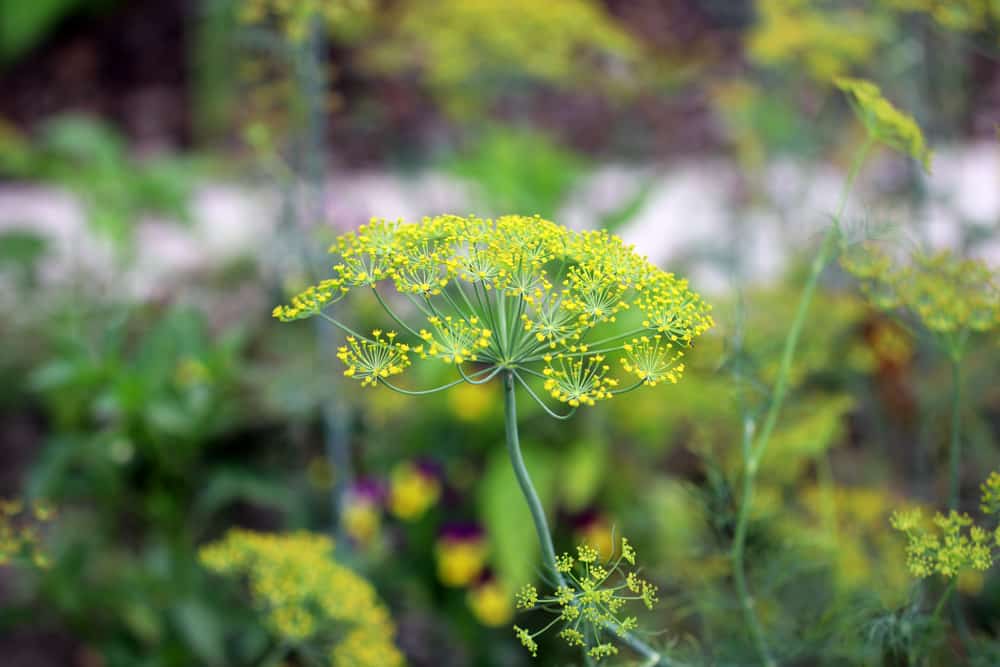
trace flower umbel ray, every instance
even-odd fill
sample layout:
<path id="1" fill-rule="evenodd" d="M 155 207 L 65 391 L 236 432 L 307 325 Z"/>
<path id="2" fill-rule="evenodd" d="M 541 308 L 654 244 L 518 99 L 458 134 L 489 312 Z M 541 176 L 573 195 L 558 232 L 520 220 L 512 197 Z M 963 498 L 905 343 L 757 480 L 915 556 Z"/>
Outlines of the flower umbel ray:
<path id="1" fill-rule="evenodd" d="M 713 325 L 709 306 L 681 279 L 659 269 L 616 236 L 600 231 L 577 232 L 539 217 L 507 216 L 496 219 L 442 215 L 413 223 L 376 219 L 338 238 L 331 247 L 333 276 L 293 297 L 289 304 L 276 307 L 273 315 L 284 322 L 319 315 L 349 334 L 338 355 L 346 367 L 345 375 L 369 387 L 380 385 L 409 394 L 431 393 L 463 382 L 484 383 L 504 370 L 512 373 L 538 403 L 545 395 L 574 409 L 644 385 L 678 381 L 684 367 L 676 361 L 695 339 Z M 351 292 L 374 293 L 397 330 L 363 337 L 328 312 Z M 425 362 L 440 362 L 457 369 L 456 381 L 428 390 L 409 390 L 395 385 L 395 376 L 403 374 L 411 364 L 411 355 Z M 634 308 L 637 318 L 622 317 Z M 621 379 L 634 374 L 628 387 Z"/>

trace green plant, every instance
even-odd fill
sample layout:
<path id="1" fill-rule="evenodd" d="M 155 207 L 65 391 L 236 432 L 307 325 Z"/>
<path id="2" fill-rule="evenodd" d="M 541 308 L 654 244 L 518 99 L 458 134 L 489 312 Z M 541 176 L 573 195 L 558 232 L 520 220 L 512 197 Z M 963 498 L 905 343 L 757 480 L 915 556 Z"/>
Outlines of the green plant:
<path id="1" fill-rule="evenodd" d="M 247 581 L 254 607 L 259 610 L 269 631 L 277 639 L 256 664 L 267 666 L 282 664 L 284 659 L 293 652 L 308 665 L 330 665 L 334 667 L 396 667 L 404 664 L 403 657 L 393 643 L 395 631 L 388 611 L 377 597 L 371 585 L 358 575 L 332 559 L 333 543 L 328 537 L 301 532 L 283 535 L 271 535 L 232 529 L 224 539 L 200 549 L 200 560 L 205 567 L 216 574 Z"/>
<path id="2" fill-rule="evenodd" d="M 507 449 L 517 480 L 530 509 L 548 575 L 560 586 L 565 585 L 543 507 L 525 465 L 519 441 L 515 389 L 519 384 L 544 411 L 556 419 L 567 419 L 579 408 L 646 386 L 677 382 L 685 368 L 680 361 L 686 348 L 712 324 L 708 305 L 681 280 L 653 266 L 619 239 L 604 232 L 574 232 L 539 217 L 506 216 L 495 220 L 442 216 L 414 224 L 376 220 L 340 237 L 330 250 L 338 256 L 333 277 L 312 286 L 272 312 L 284 322 L 318 315 L 347 333 L 347 343 L 337 354 L 347 368 L 343 374 L 370 387 L 383 386 L 408 396 L 430 395 L 464 383 L 484 384 L 499 376 L 503 384 Z M 375 329 L 370 337 L 360 334 L 325 312 L 353 291 L 370 292 L 402 332 Z M 455 369 L 460 378 L 428 390 L 405 389 L 394 383 L 411 365 L 411 356 L 438 361 Z M 653 664 L 670 662 L 611 618 L 600 621 Z M 410 324 L 389 304 L 393 297 L 378 290 L 390 282 L 399 296 L 408 299 L 430 328 Z M 636 310 L 640 324 L 624 332 L 611 326 L 628 310 Z M 547 395 L 570 408 L 558 414 L 531 385 L 538 383 Z M 612 370 L 609 355 L 619 355 L 621 377 L 632 379 L 627 387 Z"/>
<path id="3" fill-rule="evenodd" d="M 787 394 L 790 374 L 801 334 L 821 275 L 835 254 L 842 221 L 850 191 L 869 152 L 876 143 L 882 143 L 920 161 L 925 167 L 929 166 L 930 154 L 926 149 L 922 134 L 913 119 L 897 109 L 881 96 L 878 86 L 854 79 L 838 79 L 836 85 L 852 96 L 852 104 L 868 133 L 868 138 L 858 152 L 846 182 L 835 217 L 824 237 L 819 252 L 814 258 L 793 319 L 784 342 L 780 366 L 766 404 L 762 425 L 758 430 L 755 418 L 748 412 L 744 413 L 742 443 L 744 466 L 741 500 L 732 548 L 733 573 L 747 627 L 762 664 L 777 665 L 757 616 L 746 580 L 744 559 L 748 525 L 760 463 L 767 450 Z"/>

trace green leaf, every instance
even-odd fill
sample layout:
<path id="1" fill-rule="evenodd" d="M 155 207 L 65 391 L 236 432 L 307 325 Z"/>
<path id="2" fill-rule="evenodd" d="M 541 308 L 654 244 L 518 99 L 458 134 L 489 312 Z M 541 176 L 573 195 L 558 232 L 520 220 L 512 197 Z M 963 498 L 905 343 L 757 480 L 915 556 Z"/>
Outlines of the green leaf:
<path id="1" fill-rule="evenodd" d="M 176 605 L 172 611 L 172 619 L 192 651 L 204 665 L 219 665 L 225 662 L 225 653 L 223 632 L 217 615 L 203 602 L 196 600 L 185 600 Z"/>
<path id="2" fill-rule="evenodd" d="M 560 478 L 562 501 L 570 511 L 579 511 L 591 502 L 599 488 L 607 467 L 607 447 L 605 441 L 599 438 L 579 440 L 563 458 L 562 471 Z"/>
<path id="3" fill-rule="evenodd" d="M 535 579 L 537 573 L 541 568 L 539 544 L 529 509 L 524 499 L 505 450 L 499 450 L 488 463 L 479 490 L 478 504 L 481 518 L 485 525 L 492 552 L 492 561 L 501 580 L 511 591 Z M 524 446 L 523 453 L 530 475 L 544 506 L 548 507 L 554 495 L 555 475 L 555 457 L 543 449 Z"/>

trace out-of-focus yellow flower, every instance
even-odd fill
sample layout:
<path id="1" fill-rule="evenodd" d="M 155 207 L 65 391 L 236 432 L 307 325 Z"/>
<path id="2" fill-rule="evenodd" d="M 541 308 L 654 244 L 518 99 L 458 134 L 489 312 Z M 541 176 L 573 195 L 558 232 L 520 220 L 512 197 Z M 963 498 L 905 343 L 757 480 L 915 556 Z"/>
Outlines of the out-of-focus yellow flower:
<path id="1" fill-rule="evenodd" d="M 469 591 L 467 599 L 470 607 L 478 621 L 487 627 L 498 627 L 504 625 L 510 621 L 513 615 L 512 596 L 495 578 L 489 578 L 476 585 Z"/>
<path id="2" fill-rule="evenodd" d="M 457 527 L 444 533 L 435 546 L 435 554 L 439 579 L 447 586 L 456 587 L 467 586 L 477 580 L 484 570 L 488 553 L 488 547 L 481 532 L 471 527 Z"/>
<path id="3" fill-rule="evenodd" d="M 494 403 L 495 396 L 491 385 L 482 385 L 462 384 L 448 394 L 448 401 L 453 414 L 463 421 L 474 422 L 483 417 Z"/>
<path id="4" fill-rule="evenodd" d="M 341 518 L 346 534 L 359 544 L 365 546 L 371 545 L 380 531 L 381 523 L 381 510 L 377 494 L 373 488 L 368 485 L 357 485 L 345 494 Z"/>
<path id="5" fill-rule="evenodd" d="M 757 7 L 760 19 L 749 36 L 748 51 L 750 58 L 761 64 L 773 66 L 803 66 L 808 74 L 820 81 L 826 81 L 849 70 L 851 66 L 869 61 L 879 43 L 879 39 L 885 31 L 885 27 L 877 16 L 856 10 L 827 10 L 808 0 L 758 0 Z"/>
<path id="6" fill-rule="evenodd" d="M 377 68 L 391 71 L 410 70 L 415 64 L 422 69 L 427 82 L 452 113 L 458 114 L 478 107 L 489 95 L 484 95 L 483 84 L 493 83 L 495 91 L 503 90 L 502 81 L 526 78 L 553 84 L 595 83 L 609 61 L 632 62 L 638 53 L 637 45 L 594 0 L 560 0 L 556 2 L 538 2 L 534 0 L 409 0 L 398 5 L 398 13 L 391 14 L 392 36 L 371 50 L 372 62 Z"/>
<path id="7" fill-rule="evenodd" d="M 332 559 L 333 543 L 328 537 L 303 532 L 280 535 L 264 534 L 234 529 L 222 540 L 204 547 L 200 553 L 201 562 L 215 573 L 241 579 L 246 578 L 256 607 L 263 613 L 267 627 L 280 638 L 293 644 L 308 642 L 329 643 L 328 653 L 331 667 L 398 667 L 404 665 L 404 658 L 393 643 L 395 631 L 390 615 L 368 582 Z"/>
<path id="8" fill-rule="evenodd" d="M 428 509 L 438 502 L 441 491 L 441 485 L 437 478 L 431 471 L 411 462 L 404 462 L 395 466 L 390 476 L 389 501 L 389 509 L 397 517 L 406 521 L 410 521 L 418 519 L 425 514 Z"/>
<path id="9" fill-rule="evenodd" d="M 614 532 L 606 518 L 598 513 L 585 515 L 574 532 L 575 541 L 588 545 L 597 551 L 601 559 L 610 560 L 614 554 L 615 545 Z"/>

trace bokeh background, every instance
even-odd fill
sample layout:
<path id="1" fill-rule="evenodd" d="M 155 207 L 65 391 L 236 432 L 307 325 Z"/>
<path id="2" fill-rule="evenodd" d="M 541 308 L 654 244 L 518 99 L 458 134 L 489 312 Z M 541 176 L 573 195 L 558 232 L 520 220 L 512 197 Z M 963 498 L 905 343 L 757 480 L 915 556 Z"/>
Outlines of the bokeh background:
<path id="1" fill-rule="evenodd" d="M 690 353 L 685 380 L 597 406 L 563 425 L 524 404 L 521 431 L 529 464 L 553 518 L 560 549 L 584 540 L 610 550 L 613 536 L 628 535 L 662 598 L 643 626 L 697 664 L 753 664 L 729 565 L 741 472 L 741 401 L 762 401 L 774 376 L 806 268 L 831 217 L 863 130 L 830 80 L 841 74 L 868 77 L 921 124 L 935 155 L 931 172 L 887 150 L 876 150 L 860 178 L 843 223 L 848 244 L 877 237 L 898 248 L 947 248 L 995 267 L 1000 260 L 1000 5 L 967 0 L 1 0 L 0 25 L 0 489 L 5 516 L 30 533 L 29 558 L 0 567 L 0 663 L 12 667 L 109 667 L 311 665 L 311 653 L 293 648 L 266 660 L 273 639 L 246 592 L 206 571 L 197 550 L 235 525 L 263 531 L 308 530 L 333 536 L 336 560 L 370 580 L 393 615 L 396 643 L 412 666 L 529 665 L 513 634 L 512 592 L 539 573 L 537 543 L 504 453 L 498 388 L 465 386 L 422 401 L 346 385 L 334 353 L 338 332 L 314 323 L 278 324 L 270 308 L 329 271 L 325 249 L 336 235 L 376 217 L 411 219 L 440 213 L 539 214 L 576 229 L 606 227 L 691 284 L 715 305 L 716 328 Z M 948 365 L 933 348 L 868 305 L 852 277 L 833 265 L 807 318 L 787 406 L 762 469 L 748 544 L 749 577 L 772 642 L 788 664 L 910 664 L 895 647 L 913 628 L 905 614 L 916 594 L 888 514 L 909 504 L 943 508 L 947 493 Z M 964 374 L 962 485 L 965 509 L 976 510 L 977 487 L 998 462 L 1000 352 L 995 334 L 974 340 Z M 1000 660 L 1000 580 L 986 572 L 959 580 L 969 641 L 961 659 L 989 666 Z M 537 664 L 571 664 L 579 656 L 547 641 Z M 360 299 L 341 318 L 376 326 L 376 305 Z"/>

